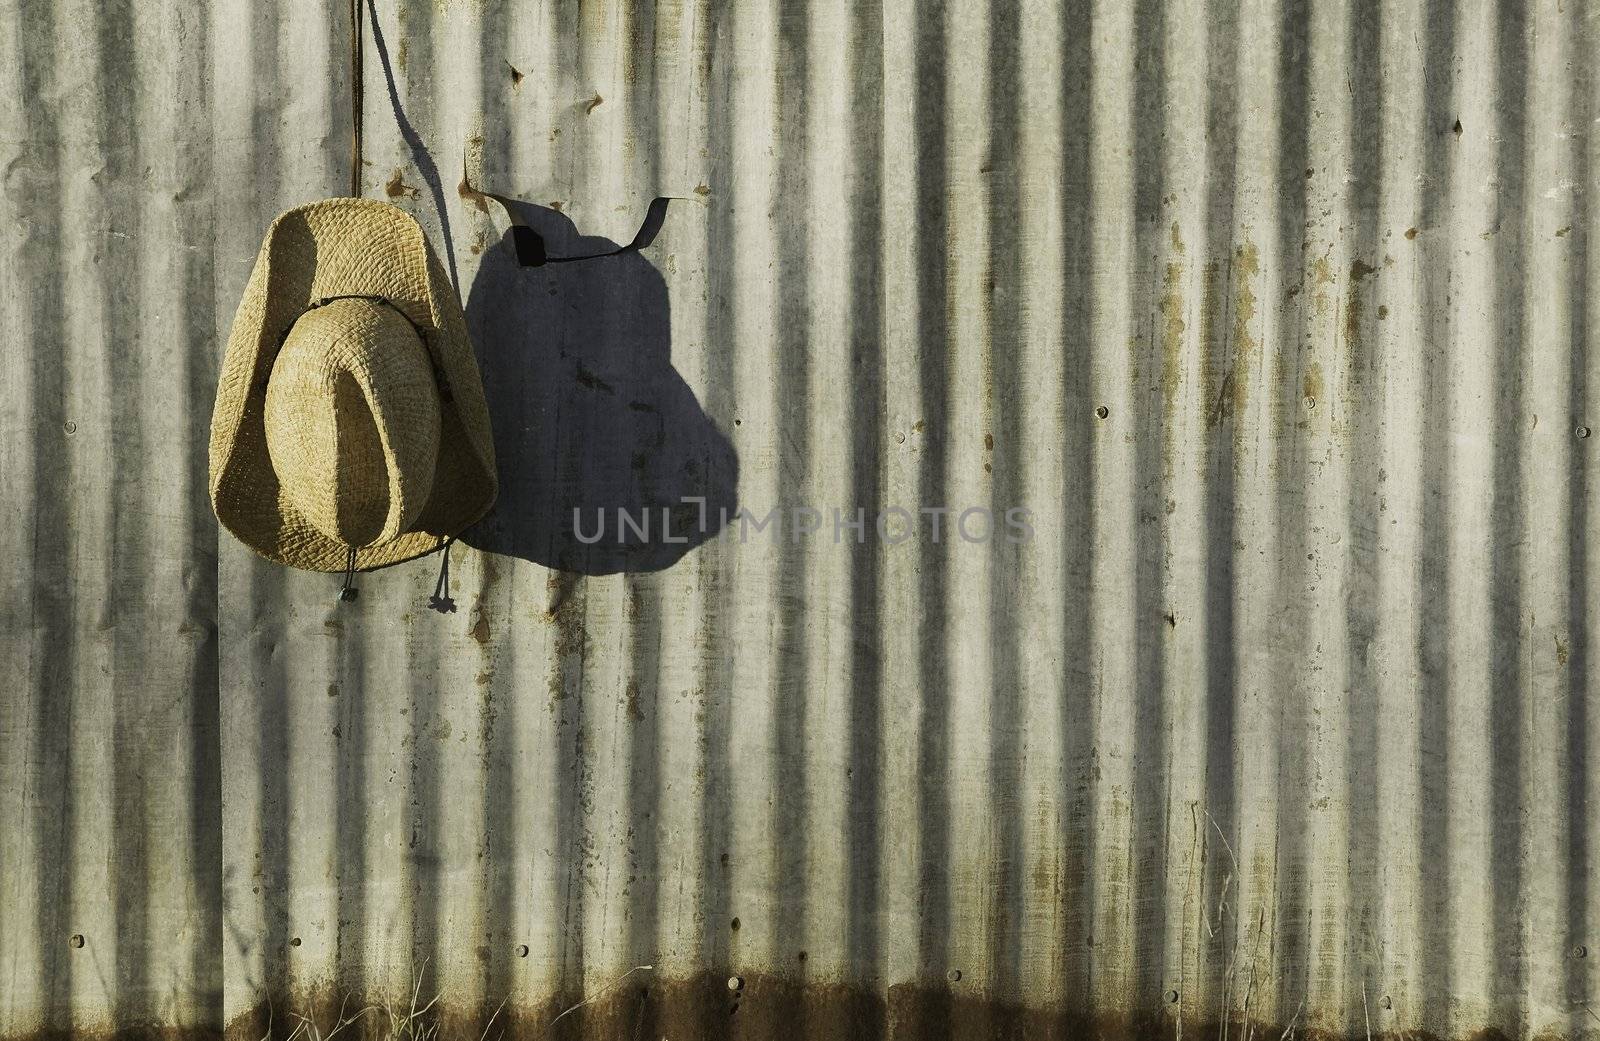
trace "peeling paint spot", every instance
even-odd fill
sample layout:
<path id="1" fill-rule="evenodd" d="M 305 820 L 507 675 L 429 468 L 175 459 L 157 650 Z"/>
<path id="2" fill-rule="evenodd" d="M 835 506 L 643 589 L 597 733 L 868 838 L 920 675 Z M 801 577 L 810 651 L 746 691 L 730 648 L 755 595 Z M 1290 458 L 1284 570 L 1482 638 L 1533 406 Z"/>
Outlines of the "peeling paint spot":
<path id="1" fill-rule="evenodd" d="M 1413 240 L 1418 236 L 1418 229 L 1415 227 L 1409 227 L 1404 234 L 1406 239 Z"/>
<path id="2" fill-rule="evenodd" d="M 708 196 L 711 190 L 709 186 L 702 182 L 693 189 L 694 193 L 703 197 Z"/>
<path id="3" fill-rule="evenodd" d="M 602 104 L 604 100 L 602 96 L 597 92 L 592 99 L 583 104 L 584 111 L 586 115 L 592 114 L 594 110 Z"/>
<path id="4" fill-rule="evenodd" d="M 514 89 L 520 89 L 520 87 L 525 75 L 506 59 L 505 63 L 510 72 Z"/>

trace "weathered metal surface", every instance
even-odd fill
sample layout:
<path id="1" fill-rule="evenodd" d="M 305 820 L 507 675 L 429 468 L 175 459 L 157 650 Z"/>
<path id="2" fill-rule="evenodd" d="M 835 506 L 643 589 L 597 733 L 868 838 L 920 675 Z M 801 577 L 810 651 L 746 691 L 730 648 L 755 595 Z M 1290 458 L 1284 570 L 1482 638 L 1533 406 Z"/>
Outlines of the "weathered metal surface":
<path id="1" fill-rule="evenodd" d="M 1598 885 L 1590 839 L 1594 561 L 1591 260 L 1596 34 L 1587 4 L 1248 0 L 562 4 L 384 1 L 368 12 L 365 191 L 414 211 L 449 258 L 490 379 L 507 506 L 453 554 L 457 615 L 429 613 L 430 562 L 362 576 L 357 604 L 336 602 L 337 579 L 273 568 L 217 532 L 205 498 L 205 433 L 220 346 L 266 223 L 282 208 L 343 190 L 349 117 L 344 5 L 11 0 L 0 7 L 3 389 L 4 665 L 14 680 L 0 713 L 0 1037 L 164 1027 L 255 1037 L 293 1012 L 399 997 L 419 974 L 452 1036 L 479 1037 L 487 1013 L 537 1036 L 902 1036 L 1258 1034 L 1583 1036 L 1592 1032 Z M 589 551 L 560 535 L 564 506 L 633 506 L 679 495 L 824 511 L 818 537 L 741 542 L 737 523 L 686 550 Z M 461 191 L 465 164 L 476 187 L 523 201 L 563 249 L 573 233 L 625 242 L 655 194 L 684 197 L 643 259 L 523 271 L 508 262 L 505 213 Z M 833 541 L 830 509 L 1027 507 L 1033 541 Z"/>

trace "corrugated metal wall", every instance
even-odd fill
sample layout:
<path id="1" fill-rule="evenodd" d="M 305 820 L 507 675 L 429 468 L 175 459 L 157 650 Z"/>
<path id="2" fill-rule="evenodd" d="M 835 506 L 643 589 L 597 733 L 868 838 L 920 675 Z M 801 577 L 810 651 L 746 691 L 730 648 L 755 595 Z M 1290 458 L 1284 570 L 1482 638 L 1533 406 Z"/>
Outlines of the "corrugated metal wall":
<path id="1" fill-rule="evenodd" d="M 387 0 L 368 12 L 365 191 L 415 212 L 446 255 L 481 341 L 517 315 L 529 353 L 486 360 L 491 392 L 515 384 L 550 408 L 496 425 L 513 507 L 563 503 L 575 460 L 625 467 L 636 430 L 583 391 L 538 397 L 596 351 L 626 381 L 634 341 L 668 351 L 689 460 L 732 448 L 742 506 L 1030 508 L 1034 541 L 843 542 L 721 535 L 659 571 L 553 570 L 496 518 L 453 555 L 457 615 L 427 612 L 431 561 L 364 576 L 356 605 L 336 602 L 337 579 L 274 568 L 217 531 L 205 494 L 205 443 L 221 343 L 267 222 L 282 208 L 343 191 L 349 123 L 345 5 L 3 0 L 0 37 L 0 434 L 0 613 L 0 1037 L 157 1026 L 257 1037 L 303 1011 L 421 992 L 468 1041 L 490 1013 L 537 1036 L 963 1036 L 1205 1032 L 1583 1036 L 1594 1028 L 1600 877 L 1589 838 L 1596 589 L 1591 359 L 1596 16 L 1584 2 L 1217 0 L 576 4 Z M 464 163 L 478 187 L 564 213 L 579 233 L 627 241 L 652 195 L 681 195 L 643 266 L 509 269 L 503 212 L 460 194 Z"/>

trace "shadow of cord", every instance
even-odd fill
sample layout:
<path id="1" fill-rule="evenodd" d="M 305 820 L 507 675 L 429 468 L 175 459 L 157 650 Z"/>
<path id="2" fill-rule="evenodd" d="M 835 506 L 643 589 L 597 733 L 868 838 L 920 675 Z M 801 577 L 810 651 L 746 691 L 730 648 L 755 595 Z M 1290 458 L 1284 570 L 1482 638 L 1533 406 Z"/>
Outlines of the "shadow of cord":
<path id="1" fill-rule="evenodd" d="M 664 277 L 636 251 L 578 263 L 522 267 L 510 231 L 484 254 L 465 311 L 482 374 L 493 428 L 500 490 L 496 506 L 460 540 L 480 550 L 512 555 L 552 568 L 592 575 L 663 570 L 714 535 L 736 511 L 737 457 L 729 440 L 717 429 L 670 361 L 670 306 Z M 607 239 L 581 236 L 566 216 L 535 204 L 506 201 L 515 221 L 537 231 L 557 256 L 606 252 L 618 247 Z M 645 531 L 620 524 L 619 510 Z"/>

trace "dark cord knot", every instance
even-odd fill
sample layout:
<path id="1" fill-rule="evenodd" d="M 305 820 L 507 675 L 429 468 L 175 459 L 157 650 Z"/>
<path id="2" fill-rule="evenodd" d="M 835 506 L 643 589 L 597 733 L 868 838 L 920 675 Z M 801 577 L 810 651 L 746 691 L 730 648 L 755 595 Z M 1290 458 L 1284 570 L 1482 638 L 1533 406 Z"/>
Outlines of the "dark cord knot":
<path id="1" fill-rule="evenodd" d="M 429 600 L 429 608 L 443 614 L 456 612 L 456 604 L 449 594 L 449 551 L 454 538 L 446 538 L 443 544 L 441 567 L 434 591 Z"/>

